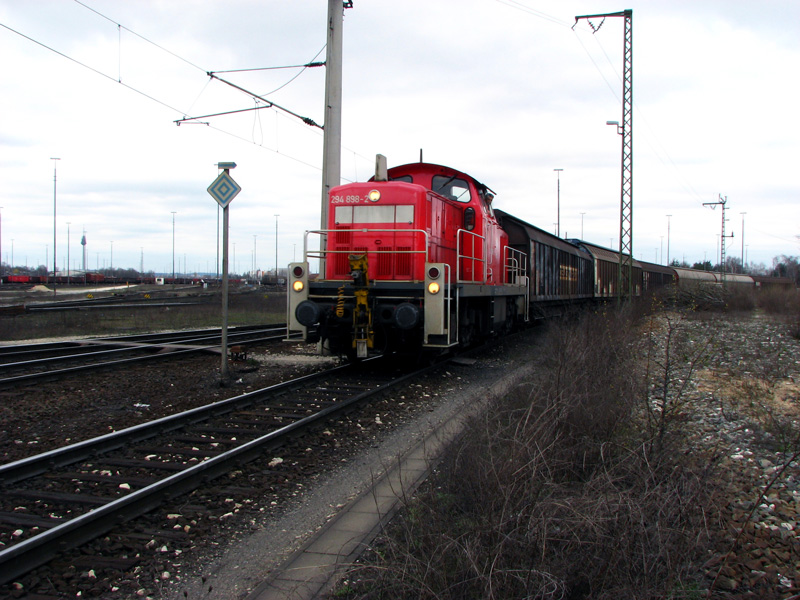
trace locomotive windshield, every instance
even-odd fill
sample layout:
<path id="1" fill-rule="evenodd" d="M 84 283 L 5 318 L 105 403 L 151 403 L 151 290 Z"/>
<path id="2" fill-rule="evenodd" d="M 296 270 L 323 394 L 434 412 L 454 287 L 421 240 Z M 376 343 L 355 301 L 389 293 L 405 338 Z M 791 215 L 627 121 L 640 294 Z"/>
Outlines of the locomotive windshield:
<path id="1" fill-rule="evenodd" d="M 336 206 L 334 216 L 336 224 L 349 224 L 356 223 L 361 224 L 368 223 L 372 224 L 383 223 L 399 223 L 412 224 L 414 217 L 414 206 L 408 205 L 357 205 L 355 206 Z"/>
<path id="2" fill-rule="evenodd" d="M 464 203 L 468 203 L 471 199 L 468 182 L 455 176 L 448 177 L 440 175 L 435 175 L 432 179 L 432 191 L 443 196 L 448 199 Z"/>

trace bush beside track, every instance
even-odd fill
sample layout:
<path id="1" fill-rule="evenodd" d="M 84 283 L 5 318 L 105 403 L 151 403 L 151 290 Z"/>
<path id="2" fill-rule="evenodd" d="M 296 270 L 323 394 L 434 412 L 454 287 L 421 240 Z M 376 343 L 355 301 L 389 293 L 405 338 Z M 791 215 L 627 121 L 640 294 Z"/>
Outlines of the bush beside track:
<path id="1" fill-rule="evenodd" d="M 706 597 L 781 598 L 797 591 L 800 542 L 780 534 L 780 521 L 793 519 L 778 512 L 781 498 L 797 493 L 798 427 L 797 343 L 782 320 L 736 313 L 721 320 L 718 313 L 664 313 L 638 321 L 631 313 L 607 311 L 550 327 L 547 339 L 531 351 L 531 360 L 540 363 L 537 378 L 506 397 L 495 400 L 485 415 L 473 421 L 442 462 L 438 475 L 405 508 L 361 564 L 355 566 L 333 595 L 337 598 L 702 598 Z M 780 399 L 774 391 L 789 380 L 790 393 Z M 767 389 L 728 383 L 755 379 Z M 790 321 L 797 318 L 796 305 L 789 301 Z M 766 514 L 747 514 L 764 504 Z M 769 505 L 777 514 L 771 522 Z"/>

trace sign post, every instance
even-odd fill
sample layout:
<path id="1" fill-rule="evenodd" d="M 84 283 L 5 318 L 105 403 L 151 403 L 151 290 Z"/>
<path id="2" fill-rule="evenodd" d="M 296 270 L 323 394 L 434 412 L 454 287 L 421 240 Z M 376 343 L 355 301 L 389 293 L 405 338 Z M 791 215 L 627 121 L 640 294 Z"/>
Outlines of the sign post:
<path id="1" fill-rule="evenodd" d="M 230 177 L 229 170 L 236 167 L 236 162 L 221 162 L 216 166 L 223 171 L 208 188 L 209 193 L 223 209 L 223 248 L 222 271 L 222 317 L 221 340 L 221 359 L 220 380 L 224 384 L 229 378 L 227 331 L 228 323 L 228 242 L 229 220 L 228 206 L 235 196 L 241 191 L 241 187 Z"/>

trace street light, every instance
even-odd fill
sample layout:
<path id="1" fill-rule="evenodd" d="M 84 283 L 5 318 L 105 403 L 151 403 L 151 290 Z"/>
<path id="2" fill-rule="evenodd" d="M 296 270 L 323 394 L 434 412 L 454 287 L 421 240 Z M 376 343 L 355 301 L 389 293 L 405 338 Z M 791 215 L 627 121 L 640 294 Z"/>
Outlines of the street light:
<path id="1" fill-rule="evenodd" d="M 667 248 L 667 265 L 671 264 L 670 263 L 670 220 L 672 215 L 666 215 L 668 219 L 668 223 Z"/>
<path id="2" fill-rule="evenodd" d="M 2 214 L 0 211 L 0 281 L 0 285 L 2 285 Z M 0 210 L 1 211 L 3 207 L 1 206 L 0 205 Z"/>
<path id="3" fill-rule="evenodd" d="M 741 236 L 742 240 L 742 263 L 741 267 L 742 271 L 740 272 L 744 273 L 745 259 L 745 255 L 744 248 L 745 250 L 744 235 L 744 215 L 748 214 L 745 212 L 741 212 L 742 218 L 742 232 Z"/>
<path id="4" fill-rule="evenodd" d="M 557 236 L 560 237 L 560 174 L 563 170 L 563 168 L 555 168 L 554 171 L 557 172 L 557 232 Z"/>
<path id="5" fill-rule="evenodd" d="M 171 211 L 172 217 L 172 273 L 173 285 L 175 282 L 175 217 L 176 211 Z"/>
<path id="6" fill-rule="evenodd" d="M 69 280 L 70 274 L 70 222 L 67 222 L 68 232 L 67 258 L 67 273 L 66 271 L 67 279 L 67 285 L 69 285 L 70 279 Z"/>
<path id="7" fill-rule="evenodd" d="M 279 214 L 275 214 L 276 221 L 275 232 L 275 255 L 276 269 L 275 273 L 276 281 L 277 286 L 278 272 L 278 220 Z"/>
<path id="8" fill-rule="evenodd" d="M 56 259 L 56 242 L 57 238 L 56 227 L 56 215 L 57 213 L 56 208 L 57 204 L 56 200 L 57 196 L 57 165 L 56 161 L 60 161 L 60 158 L 51 158 L 54 162 L 54 198 L 53 202 L 54 208 L 54 251 L 53 260 L 54 268 L 53 291 L 54 299 L 56 296 L 56 272 L 57 268 Z"/>
<path id="9" fill-rule="evenodd" d="M 584 215 L 586 214 L 585 212 L 582 212 L 580 213 L 581 217 L 581 238 L 583 241 L 584 237 Z"/>

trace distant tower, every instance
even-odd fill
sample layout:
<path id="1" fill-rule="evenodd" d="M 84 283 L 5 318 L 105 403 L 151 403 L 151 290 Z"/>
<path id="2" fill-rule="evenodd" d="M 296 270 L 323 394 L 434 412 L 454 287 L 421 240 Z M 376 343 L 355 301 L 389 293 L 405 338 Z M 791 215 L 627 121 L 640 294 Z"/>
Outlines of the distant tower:
<path id="1" fill-rule="evenodd" d="M 82 269 L 85 274 L 87 267 L 86 262 L 86 244 L 87 244 L 86 240 L 85 229 L 84 229 L 81 241 L 82 249 Z"/>

